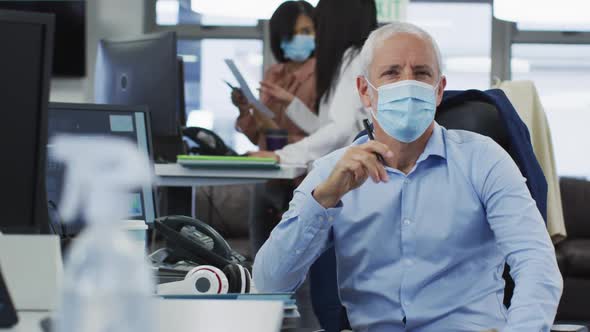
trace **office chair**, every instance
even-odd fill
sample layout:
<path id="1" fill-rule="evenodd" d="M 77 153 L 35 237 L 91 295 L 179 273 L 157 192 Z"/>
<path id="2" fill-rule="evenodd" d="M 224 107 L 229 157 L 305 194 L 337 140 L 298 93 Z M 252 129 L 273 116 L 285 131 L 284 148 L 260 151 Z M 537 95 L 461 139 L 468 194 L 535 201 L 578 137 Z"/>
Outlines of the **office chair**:
<path id="1" fill-rule="evenodd" d="M 507 151 L 513 159 L 526 179 L 528 188 L 540 211 L 545 221 L 546 217 L 547 183 L 533 151 L 528 129 L 504 93 L 498 89 L 483 91 L 476 90 L 456 91 L 446 91 L 443 96 L 443 100 L 437 109 L 435 120 L 442 126 L 449 129 L 469 130 L 490 137 Z M 339 331 L 345 328 L 349 328 L 345 307 L 335 305 L 339 302 L 337 291 L 335 252 L 333 248 L 324 253 L 311 267 L 310 282 L 315 313 L 326 332 Z M 506 265 L 503 276 L 506 281 L 504 304 L 509 307 L 514 287 L 514 283 L 509 274 L 509 266 Z M 366 134 L 363 130 L 356 138 Z"/>

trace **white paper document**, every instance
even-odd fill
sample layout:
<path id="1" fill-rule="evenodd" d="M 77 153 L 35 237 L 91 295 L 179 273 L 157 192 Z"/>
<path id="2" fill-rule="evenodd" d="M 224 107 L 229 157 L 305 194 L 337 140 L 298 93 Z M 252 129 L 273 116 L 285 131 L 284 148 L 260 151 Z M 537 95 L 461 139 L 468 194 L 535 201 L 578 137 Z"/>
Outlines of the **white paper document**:
<path id="1" fill-rule="evenodd" d="M 235 64 L 233 60 L 229 59 L 225 59 L 225 62 L 236 79 L 244 95 L 247 99 L 250 104 L 251 104 L 260 111 L 269 117 L 274 119 L 274 114 L 267 106 L 262 103 L 255 97 L 250 89 L 241 73 Z"/>

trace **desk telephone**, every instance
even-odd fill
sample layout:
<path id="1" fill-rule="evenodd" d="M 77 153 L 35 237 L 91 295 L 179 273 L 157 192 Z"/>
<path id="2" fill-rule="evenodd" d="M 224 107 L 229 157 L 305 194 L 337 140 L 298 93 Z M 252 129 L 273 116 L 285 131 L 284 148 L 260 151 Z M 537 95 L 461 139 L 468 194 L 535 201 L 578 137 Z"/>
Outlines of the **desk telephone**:
<path id="1" fill-rule="evenodd" d="M 152 254 L 152 260 L 167 264 L 172 264 L 182 261 L 194 262 L 197 266 L 188 271 L 183 281 L 165 283 L 158 286 L 158 294 L 164 295 L 207 294 L 238 293 L 246 293 L 250 292 L 251 268 L 245 257 L 234 251 L 218 232 L 210 226 L 199 220 L 183 216 L 167 216 L 156 219 L 154 223 L 156 231 L 162 235 L 166 242 L 166 256 L 154 259 L 158 252 Z"/>

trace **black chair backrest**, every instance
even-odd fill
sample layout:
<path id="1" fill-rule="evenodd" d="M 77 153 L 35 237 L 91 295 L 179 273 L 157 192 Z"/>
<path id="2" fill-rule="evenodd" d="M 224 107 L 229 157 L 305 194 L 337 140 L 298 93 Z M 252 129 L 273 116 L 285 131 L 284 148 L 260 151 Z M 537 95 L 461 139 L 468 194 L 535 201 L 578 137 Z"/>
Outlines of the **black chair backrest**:
<path id="1" fill-rule="evenodd" d="M 494 105 L 480 101 L 467 101 L 455 104 L 451 103 L 443 103 L 437 110 L 435 120 L 442 126 L 448 129 L 456 129 L 472 131 L 489 137 L 509 152 L 509 138 L 505 127 L 500 118 L 499 112 Z"/>
<path id="2" fill-rule="evenodd" d="M 488 102 L 474 101 L 451 102 L 443 103 L 438 107 L 435 119 L 440 125 L 448 129 L 465 130 L 473 132 L 490 137 L 510 154 L 510 140 L 505 126 L 496 107 Z M 510 269 L 506 263 L 503 275 L 506 285 L 503 303 L 509 308 L 515 284 L 509 273 Z"/>
<path id="3" fill-rule="evenodd" d="M 590 238 L 590 221 L 588 217 L 590 213 L 590 208 L 588 201 L 590 198 L 590 182 L 584 179 L 563 177 L 560 180 L 560 186 L 564 218 L 568 236 L 568 239 L 585 238 Z"/>

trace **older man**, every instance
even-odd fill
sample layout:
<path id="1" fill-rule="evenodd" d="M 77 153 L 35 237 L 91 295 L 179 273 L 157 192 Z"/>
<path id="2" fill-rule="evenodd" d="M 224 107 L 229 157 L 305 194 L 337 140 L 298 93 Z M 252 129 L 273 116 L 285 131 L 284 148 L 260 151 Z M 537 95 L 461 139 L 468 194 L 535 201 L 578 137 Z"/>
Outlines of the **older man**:
<path id="1" fill-rule="evenodd" d="M 435 41 L 420 28 L 406 23 L 394 23 L 376 30 L 368 39 L 361 53 L 364 73 L 356 80 L 360 98 L 373 115 L 375 142 L 361 137 L 350 146 L 317 160 L 313 169 L 295 193 L 290 208 L 257 255 L 254 266 L 254 281 L 261 291 L 292 291 L 302 283 L 310 266 L 321 253 L 333 245 L 337 255 L 340 296 L 355 331 L 475 331 L 493 328 L 505 331 L 549 331 L 562 290 L 562 280 L 557 267 L 554 251 L 540 214 L 525 185 L 525 180 L 508 154 L 489 138 L 474 133 L 443 129 L 434 120 L 435 109 L 441 100 L 447 79 L 441 74 L 441 56 Z M 509 311 L 503 306 L 504 283 L 502 275 L 505 262 L 509 263 L 516 286 Z"/>

